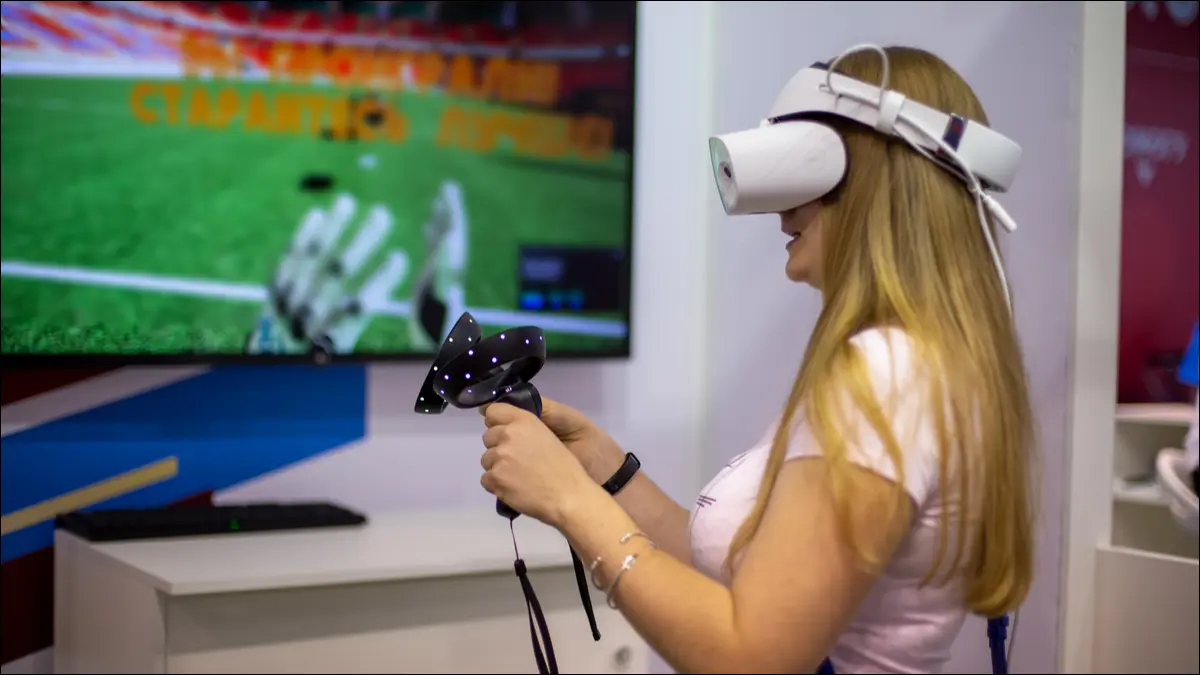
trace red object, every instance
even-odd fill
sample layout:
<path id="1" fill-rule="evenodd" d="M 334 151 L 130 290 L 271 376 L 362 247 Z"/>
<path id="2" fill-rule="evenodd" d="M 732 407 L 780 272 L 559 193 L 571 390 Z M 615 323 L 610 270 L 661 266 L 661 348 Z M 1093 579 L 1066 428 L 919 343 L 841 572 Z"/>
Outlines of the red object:
<path id="1" fill-rule="evenodd" d="M 0 403 L 6 405 L 62 387 L 74 384 L 109 371 L 112 369 L 100 370 L 68 370 L 46 371 L 14 371 L 5 374 Z"/>
<path id="2" fill-rule="evenodd" d="M 29 12 L 25 18 L 47 31 L 64 40 L 71 41 L 79 40 L 80 36 L 51 18 L 34 12 Z"/>
<path id="3" fill-rule="evenodd" d="M 1147 384 L 1155 354 L 1184 352 L 1200 303 L 1200 267 L 1197 250 L 1200 245 L 1200 205 L 1197 187 L 1200 168 L 1196 146 L 1200 138 L 1200 36 L 1194 14 L 1189 21 L 1168 13 L 1166 3 L 1133 3 L 1127 22 L 1126 106 L 1118 402 L 1144 402 L 1156 400 L 1162 388 Z"/>
<path id="4" fill-rule="evenodd" d="M 227 21 L 236 25 L 248 25 L 252 17 L 252 10 L 246 3 L 240 2 L 223 2 L 218 5 L 218 13 Z"/>

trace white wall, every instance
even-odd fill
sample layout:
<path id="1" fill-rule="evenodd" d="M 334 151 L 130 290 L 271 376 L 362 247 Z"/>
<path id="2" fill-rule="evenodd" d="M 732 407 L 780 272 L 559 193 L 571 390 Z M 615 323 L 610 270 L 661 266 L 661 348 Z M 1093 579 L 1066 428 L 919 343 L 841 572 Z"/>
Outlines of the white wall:
<path id="1" fill-rule="evenodd" d="M 1115 416 L 1117 396 L 1124 147 L 1111 139 L 1124 136 L 1126 26 L 1124 8 L 1118 3 L 1086 3 L 1084 13 L 1080 86 L 1081 101 L 1079 163 L 1079 222 L 1077 246 L 1071 380 L 1072 398 L 1064 529 L 1061 660 L 1063 672 L 1093 672 L 1097 545 L 1111 539 L 1113 506 L 1112 492 Z"/>
<path id="2" fill-rule="evenodd" d="M 795 70 L 861 42 L 914 45 L 938 53 L 965 76 L 982 99 L 994 127 L 1016 139 L 1025 149 L 1024 164 L 1012 191 L 1001 199 L 1020 226 L 1016 234 L 1002 239 L 1016 301 L 1019 327 L 1031 377 L 1043 456 L 1043 482 L 1036 585 L 1020 617 L 1013 667 L 1016 672 L 1055 672 L 1057 668 L 1063 492 L 1076 221 L 1081 8 L 1078 2 L 1032 3 L 861 2 L 857 3 L 719 2 L 716 21 L 714 122 L 722 132 L 758 124 L 780 87 Z M 709 251 L 709 326 L 708 454 L 701 463 L 711 473 L 759 437 L 782 405 L 820 305 L 816 293 L 791 286 L 782 275 L 785 253 L 775 217 L 726 219 L 714 197 L 709 199 L 710 216 L 716 225 Z M 982 620 L 966 626 L 946 672 L 991 672 Z"/>

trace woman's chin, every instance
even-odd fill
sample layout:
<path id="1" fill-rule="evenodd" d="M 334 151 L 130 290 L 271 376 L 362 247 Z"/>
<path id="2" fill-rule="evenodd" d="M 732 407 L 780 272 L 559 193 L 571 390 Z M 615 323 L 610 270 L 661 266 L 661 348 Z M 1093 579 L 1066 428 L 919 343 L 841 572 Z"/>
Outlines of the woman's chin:
<path id="1" fill-rule="evenodd" d="M 790 281 L 797 283 L 810 283 L 810 277 L 807 266 L 799 264 L 794 260 L 789 260 L 785 266 L 785 274 Z"/>
<path id="2" fill-rule="evenodd" d="M 795 283 L 807 285 L 819 291 L 820 289 L 815 277 L 810 268 L 790 264 L 785 267 L 785 273 L 788 279 Z"/>

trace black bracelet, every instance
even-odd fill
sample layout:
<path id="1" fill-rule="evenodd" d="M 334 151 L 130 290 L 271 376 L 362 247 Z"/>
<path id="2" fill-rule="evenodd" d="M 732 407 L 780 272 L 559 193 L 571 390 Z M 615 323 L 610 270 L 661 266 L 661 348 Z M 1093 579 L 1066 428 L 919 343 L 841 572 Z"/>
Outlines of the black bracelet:
<path id="1" fill-rule="evenodd" d="M 640 462 L 636 456 L 632 453 L 626 453 L 624 461 L 622 465 L 613 475 L 610 479 L 603 484 L 603 488 L 611 495 L 616 495 L 634 476 L 640 468 Z"/>

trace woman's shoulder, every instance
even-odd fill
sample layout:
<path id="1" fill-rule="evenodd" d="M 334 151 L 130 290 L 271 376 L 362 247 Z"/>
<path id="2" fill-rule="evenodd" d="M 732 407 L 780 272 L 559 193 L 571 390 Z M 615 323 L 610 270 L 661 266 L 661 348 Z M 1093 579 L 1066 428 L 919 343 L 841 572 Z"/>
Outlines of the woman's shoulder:
<path id="1" fill-rule="evenodd" d="M 878 395 L 905 389 L 911 389 L 920 372 L 916 343 L 909 332 L 900 327 L 873 327 L 857 333 L 850 339 L 850 343 L 856 348 L 863 359 Z"/>
<path id="2" fill-rule="evenodd" d="M 853 335 L 850 339 L 851 344 L 861 350 L 868 357 L 897 358 L 905 359 L 910 357 L 915 350 L 915 341 L 909 332 L 902 327 L 888 326 L 878 326 L 864 329 Z"/>
<path id="3" fill-rule="evenodd" d="M 886 434 L 873 423 L 877 417 L 849 401 L 843 420 L 845 427 L 842 431 L 848 442 L 847 457 L 853 462 L 894 481 L 902 476 L 896 463 L 903 465 L 903 483 L 917 504 L 923 504 L 936 489 L 938 481 L 938 447 L 929 408 L 926 372 L 922 367 L 917 343 L 906 330 L 894 327 L 879 327 L 861 331 L 851 339 L 865 363 L 878 408 L 887 426 Z M 801 443 L 802 448 L 792 450 L 793 455 L 813 454 L 819 451 L 815 446 Z"/>

